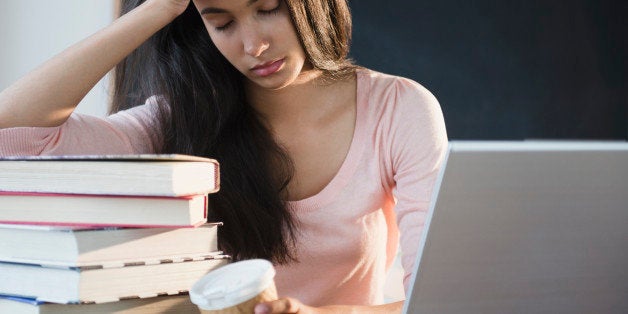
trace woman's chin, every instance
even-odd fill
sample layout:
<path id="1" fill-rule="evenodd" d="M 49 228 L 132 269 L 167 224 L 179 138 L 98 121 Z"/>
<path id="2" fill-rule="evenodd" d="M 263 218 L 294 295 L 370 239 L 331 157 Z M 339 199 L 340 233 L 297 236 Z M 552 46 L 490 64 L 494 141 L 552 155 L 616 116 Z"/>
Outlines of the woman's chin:
<path id="1" fill-rule="evenodd" d="M 289 73 L 283 73 L 280 71 L 268 76 L 262 77 L 253 75 L 247 77 L 249 81 L 255 85 L 264 89 L 273 90 L 278 90 L 286 87 L 292 84 L 296 79 L 296 75 L 286 75 Z"/>

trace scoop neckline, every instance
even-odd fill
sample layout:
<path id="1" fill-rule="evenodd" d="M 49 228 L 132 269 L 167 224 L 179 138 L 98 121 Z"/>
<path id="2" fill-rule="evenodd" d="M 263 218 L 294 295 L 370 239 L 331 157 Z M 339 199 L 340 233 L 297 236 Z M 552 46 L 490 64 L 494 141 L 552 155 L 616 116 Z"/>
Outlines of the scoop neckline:
<path id="1" fill-rule="evenodd" d="M 341 166 L 336 174 L 324 188 L 316 194 L 300 200 L 290 201 L 286 201 L 290 208 L 297 211 L 302 211 L 313 210 L 321 207 L 332 201 L 335 197 L 347 184 L 355 172 L 358 166 L 358 162 L 363 152 L 365 140 L 364 127 L 365 121 L 365 108 L 363 108 L 368 101 L 368 89 L 365 85 L 367 84 L 365 74 L 362 69 L 356 69 L 356 112 L 355 123 L 352 140 L 346 156 Z"/>

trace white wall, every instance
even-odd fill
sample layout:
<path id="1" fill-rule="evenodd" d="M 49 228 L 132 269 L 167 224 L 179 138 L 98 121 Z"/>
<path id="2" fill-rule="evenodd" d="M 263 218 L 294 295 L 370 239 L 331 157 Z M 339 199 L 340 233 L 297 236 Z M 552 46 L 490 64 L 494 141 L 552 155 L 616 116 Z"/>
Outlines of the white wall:
<path id="1" fill-rule="evenodd" d="M 4 89 L 19 78 L 43 62 L 72 44 L 90 35 L 105 26 L 111 23 L 114 13 L 114 0 L 0 0 L 0 90 Z M 108 99 L 107 78 L 105 78 L 86 96 L 77 108 L 77 112 L 85 113 L 99 116 L 103 116 L 107 113 Z"/>

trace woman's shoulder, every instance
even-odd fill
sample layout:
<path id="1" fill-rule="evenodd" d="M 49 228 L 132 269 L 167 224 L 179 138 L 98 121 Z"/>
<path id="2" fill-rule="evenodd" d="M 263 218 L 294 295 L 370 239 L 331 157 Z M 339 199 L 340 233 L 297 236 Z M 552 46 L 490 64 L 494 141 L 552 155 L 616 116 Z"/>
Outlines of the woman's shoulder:
<path id="1" fill-rule="evenodd" d="M 421 84 L 410 78 L 398 75 L 387 73 L 382 72 L 364 67 L 358 67 L 356 70 L 358 77 L 366 78 L 373 84 L 384 86 L 397 84 L 406 85 L 412 86 L 425 89 Z"/>
<path id="2" fill-rule="evenodd" d="M 382 111 L 381 114 L 392 114 L 403 117 L 416 117 L 428 115 L 431 116 L 435 113 L 441 113 L 440 105 L 434 94 L 421 84 L 412 79 L 392 74 L 388 74 L 365 68 L 360 68 L 356 71 L 360 87 L 358 91 L 364 101 L 368 103 L 368 109 L 373 110 Z"/>
<path id="3" fill-rule="evenodd" d="M 144 104 L 116 112 L 105 119 L 114 127 L 126 135 L 133 146 L 142 151 L 158 151 L 162 144 L 163 137 L 162 114 L 169 112 L 163 109 L 169 107 L 161 105 L 159 96 L 152 96 L 147 99 Z"/>

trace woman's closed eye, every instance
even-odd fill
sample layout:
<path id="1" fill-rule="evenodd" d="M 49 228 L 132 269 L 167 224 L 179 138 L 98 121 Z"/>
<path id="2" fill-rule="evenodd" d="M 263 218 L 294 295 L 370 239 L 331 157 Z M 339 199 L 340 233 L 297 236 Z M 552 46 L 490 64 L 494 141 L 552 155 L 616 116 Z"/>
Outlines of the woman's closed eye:
<path id="1" fill-rule="evenodd" d="M 268 9 L 268 4 L 267 4 L 257 9 L 257 14 L 264 17 L 267 16 L 276 15 L 280 12 L 282 3 L 282 1 L 277 1 L 277 4 Z M 223 23 L 219 23 L 218 22 L 219 26 L 214 26 L 215 31 L 226 31 L 233 25 L 234 21 L 233 19 Z"/>
<path id="2" fill-rule="evenodd" d="M 214 27 L 216 31 L 224 31 L 228 29 L 233 22 L 233 20 L 230 21 L 220 26 L 218 26 Z"/>
<path id="3" fill-rule="evenodd" d="M 277 6 L 269 10 L 260 10 L 258 11 L 260 15 L 268 15 L 277 14 L 279 11 L 281 6 L 281 2 L 279 2 Z"/>

